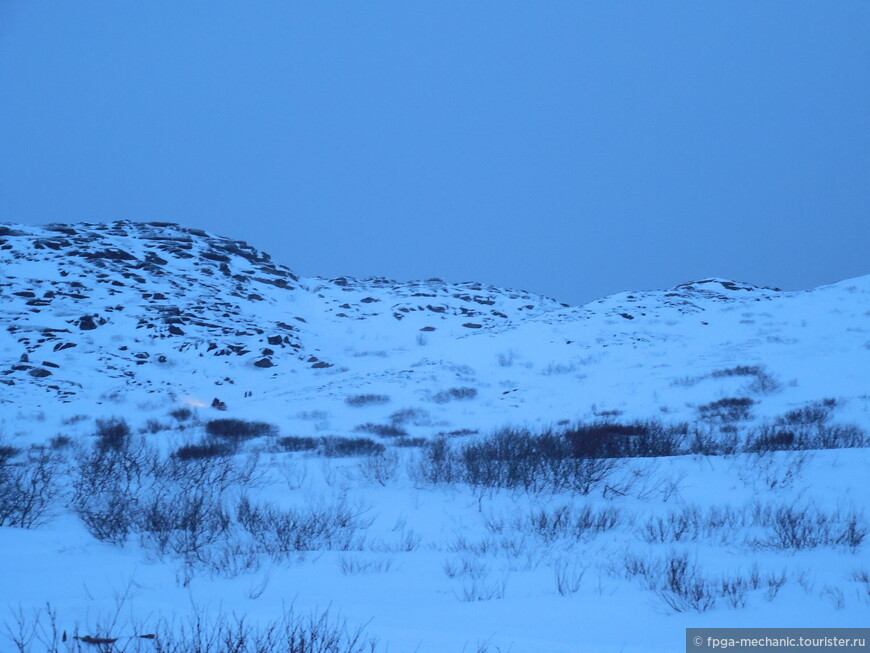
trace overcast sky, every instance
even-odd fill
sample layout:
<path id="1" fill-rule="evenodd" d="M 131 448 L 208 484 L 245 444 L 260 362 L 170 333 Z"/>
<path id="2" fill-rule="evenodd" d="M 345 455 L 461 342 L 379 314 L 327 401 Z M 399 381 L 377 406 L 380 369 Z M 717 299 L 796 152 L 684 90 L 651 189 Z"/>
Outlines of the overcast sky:
<path id="1" fill-rule="evenodd" d="M 328 2 L 191 0 L 93 1 L 0 0 L 0 221 L 38 224 L 55 221 L 170 220 L 247 241 L 303 275 L 479 280 L 581 303 L 612 292 L 655 288 L 714 275 L 797 290 L 870 272 L 870 1 L 755 0 L 474 2 L 462 1 Z"/>

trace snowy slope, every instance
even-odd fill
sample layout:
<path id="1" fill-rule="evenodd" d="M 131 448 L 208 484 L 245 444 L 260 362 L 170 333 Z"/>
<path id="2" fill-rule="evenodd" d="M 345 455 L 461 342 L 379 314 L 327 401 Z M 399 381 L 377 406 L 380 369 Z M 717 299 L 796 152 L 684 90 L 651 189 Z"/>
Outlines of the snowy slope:
<path id="1" fill-rule="evenodd" d="M 861 446 L 625 459 L 587 493 L 501 488 L 423 479 L 421 440 L 446 435 L 455 448 L 476 442 L 503 426 L 527 426 L 534 432 L 581 422 L 656 420 L 724 438 L 776 423 L 858 435 L 870 429 L 870 275 L 803 292 L 786 292 L 713 277 L 666 290 L 626 292 L 576 308 L 528 293 L 474 283 L 304 278 L 249 245 L 173 224 L 0 225 L 0 612 L 0 650 L 80 652 L 94 649 L 52 634 L 51 621 L 71 634 L 128 637 L 111 650 L 152 652 L 157 645 L 134 635 L 154 630 L 171 639 L 189 614 L 204 616 L 210 628 L 232 613 L 253 627 L 279 617 L 291 603 L 302 612 L 330 609 L 379 640 L 390 653 L 682 651 L 685 626 L 861 626 L 870 612 L 870 568 L 867 555 L 870 449 Z M 92 505 L 129 515 L 156 498 L 153 514 L 201 496 L 227 512 L 219 538 L 181 553 L 169 543 L 185 538 L 185 526 L 163 531 L 138 521 L 120 536 L 94 535 Z M 206 423 L 222 416 L 273 423 L 266 436 L 245 440 L 235 455 L 206 457 L 204 480 L 190 484 L 199 462 L 173 463 L 181 446 L 208 441 Z M 42 518 L 24 527 L 2 511 L 24 486 L 7 480 L 47 459 L 54 489 Z M 296 517 L 338 515 L 347 538 L 321 538 L 282 549 L 257 538 L 294 509 Z M 133 429 L 132 465 L 109 468 L 95 434 L 107 418 L 123 418 Z M 682 555 L 711 604 L 698 609 L 678 602 L 662 581 L 662 568 Z M 322 448 L 299 452 L 292 447 L 314 437 L 369 437 L 388 448 L 378 456 L 329 457 Z M 251 530 L 240 515 L 247 500 L 275 508 Z M 219 471 L 252 464 L 255 475 L 225 484 Z M 809 528 L 798 542 L 779 528 L 790 519 Z M 716 411 L 732 402 L 742 409 L 728 418 Z M 214 396 L 228 403 L 225 414 L 208 407 Z"/>
<path id="2" fill-rule="evenodd" d="M 392 399 L 381 411 L 367 411 L 366 420 L 384 420 L 395 410 L 422 405 L 431 413 L 438 429 L 486 429 L 503 423 L 550 422 L 617 410 L 636 416 L 665 413 L 675 420 L 692 418 L 696 406 L 740 391 L 740 379 L 703 376 L 733 366 L 762 366 L 780 387 L 762 396 L 755 412 L 762 417 L 823 396 L 857 398 L 866 392 L 866 371 L 870 356 L 870 275 L 806 292 L 790 293 L 717 279 L 684 284 L 670 290 L 624 293 L 574 308 L 540 296 L 473 283 L 303 278 L 246 244 L 170 224 L 120 223 L 0 227 L 0 379 L 5 419 L 11 410 L 49 411 L 62 419 L 78 413 L 84 404 L 111 415 L 113 402 L 211 401 L 216 394 L 241 416 L 269 415 L 292 432 L 307 429 L 293 417 L 313 402 L 336 418 L 328 427 L 339 435 L 354 427 L 343 400 L 357 393 L 383 394 Z M 479 394 L 460 409 L 431 402 L 435 395 L 452 387 L 474 387 Z"/>

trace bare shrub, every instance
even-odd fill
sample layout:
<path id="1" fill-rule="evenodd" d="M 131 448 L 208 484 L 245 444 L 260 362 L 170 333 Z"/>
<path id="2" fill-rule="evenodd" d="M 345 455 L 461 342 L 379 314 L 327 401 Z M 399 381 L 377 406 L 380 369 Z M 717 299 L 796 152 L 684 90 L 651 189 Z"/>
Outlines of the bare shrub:
<path id="1" fill-rule="evenodd" d="M 119 450 L 123 449 L 128 445 L 131 434 L 131 430 L 127 422 L 123 418 L 114 417 L 106 419 L 97 419 L 96 422 L 97 429 L 95 433 L 98 439 L 97 444 L 98 448 L 105 450 Z"/>
<path id="2" fill-rule="evenodd" d="M 223 505 L 219 491 L 205 486 L 193 491 L 183 490 L 173 487 L 164 487 L 150 493 L 138 506 L 136 512 L 137 529 L 144 545 L 162 554 L 171 553 L 187 556 L 195 555 L 207 546 L 220 540 L 230 528 L 231 518 Z"/>
<path id="3" fill-rule="evenodd" d="M 395 477 L 398 470 L 399 456 L 395 451 L 385 451 L 381 453 L 365 457 L 359 464 L 359 468 L 363 478 L 370 482 L 384 486 Z"/>
<path id="4" fill-rule="evenodd" d="M 211 436 L 233 441 L 248 439 L 263 436 L 274 436 L 279 432 L 276 426 L 265 422 L 253 421 L 249 421 L 232 418 L 221 418 L 208 421 L 205 425 L 206 432 Z"/>
<path id="5" fill-rule="evenodd" d="M 715 542 L 726 543 L 738 542 L 743 536 L 741 530 L 750 524 L 751 518 L 746 508 L 736 509 L 730 506 L 710 506 L 703 509 L 697 506 L 689 505 L 663 515 L 651 516 L 637 527 L 637 534 L 646 543 L 675 543 L 708 539 Z"/>
<path id="6" fill-rule="evenodd" d="M 858 584 L 856 591 L 858 598 L 864 602 L 870 604 L 870 572 L 866 569 L 855 569 L 852 573 L 849 579 L 850 580 Z"/>
<path id="7" fill-rule="evenodd" d="M 360 407 L 372 405 L 382 405 L 387 403 L 390 401 L 390 397 L 386 395 L 376 394 L 362 394 L 358 395 L 350 396 L 345 399 L 345 403 L 349 406 L 356 407 Z"/>
<path id="8" fill-rule="evenodd" d="M 746 386 L 746 390 L 753 393 L 766 395 L 775 393 L 781 391 L 782 385 L 778 379 L 772 375 L 762 370 L 760 370 L 752 381 Z"/>
<path id="9" fill-rule="evenodd" d="M 776 420 L 777 424 L 805 426 L 815 424 L 824 424 L 830 419 L 833 408 L 836 406 L 836 401 L 832 399 L 825 399 L 799 408 L 788 411 Z"/>
<path id="10" fill-rule="evenodd" d="M 377 455 L 382 453 L 386 450 L 385 446 L 368 438 L 352 438 L 328 437 L 321 440 L 323 455 L 330 457 L 345 457 L 368 456 Z"/>
<path id="11" fill-rule="evenodd" d="M 559 539 L 565 539 L 577 541 L 588 541 L 598 534 L 613 529 L 622 522 L 622 516 L 619 510 L 609 507 L 597 510 L 587 505 L 581 508 L 571 504 L 566 504 L 550 509 L 537 509 L 521 520 L 516 520 L 514 526 L 517 531 L 532 531 L 547 542 Z"/>
<path id="12" fill-rule="evenodd" d="M 370 433 L 382 437 L 401 437 L 409 435 L 406 430 L 394 424 L 384 424 L 366 423 L 356 426 L 353 430 L 356 432 Z"/>
<path id="13" fill-rule="evenodd" d="M 190 408 L 186 407 L 180 407 L 169 412 L 169 415 L 175 419 L 176 421 L 180 423 L 191 420 L 194 416 L 194 412 Z"/>
<path id="14" fill-rule="evenodd" d="M 499 600 L 504 598 L 506 591 L 508 577 L 507 574 L 503 574 L 491 580 L 488 576 L 480 577 L 469 577 L 463 583 L 461 591 L 457 594 L 457 598 L 462 602 L 473 602 L 493 600 Z"/>
<path id="15" fill-rule="evenodd" d="M 370 558 L 366 559 L 344 555 L 339 560 L 339 567 L 343 575 L 352 575 L 374 573 L 384 573 L 390 570 L 395 562 L 395 558 Z"/>
<path id="16" fill-rule="evenodd" d="M 821 425 L 816 426 L 811 436 L 807 438 L 810 448 L 826 449 L 843 448 L 856 448 L 868 446 L 868 439 L 866 433 L 856 425 L 845 424 Z"/>
<path id="17" fill-rule="evenodd" d="M 753 453 L 786 450 L 790 450 L 796 448 L 800 441 L 796 435 L 795 431 L 772 426 L 763 426 L 749 432 L 744 447 L 744 451 Z"/>
<path id="18" fill-rule="evenodd" d="M 763 368 L 759 366 L 742 365 L 731 368 L 713 371 L 710 375 L 713 378 L 752 376 L 756 376 L 762 372 Z"/>
<path id="19" fill-rule="evenodd" d="M 418 408 L 408 408 L 393 412 L 390 416 L 390 420 L 393 425 L 401 426 L 409 423 L 416 426 L 428 426 L 431 422 L 431 417 L 429 411 Z"/>
<path id="20" fill-rule="evenodd" d="M 236 515 L 238 522 L 251 536 L 260 550 L 275 558 L 279 559 L 293 553 L 326 549 L 347 550 L 361 546 L 362 533 L 371 523 L 362 517 L 367 510 L 359 506 L 352 506 L 342 499 L 329 505 L 308 506 L 304 509 L 282 509 L 270 504 L 254 505 L 244 496 L 238 503 Z"/>
<path id="21" fill-rule="evenodd" d="M 456 387 L 441 391 L 440 391 L 433 395 L 432 400 L 437 403 L 446 403 L 455 400 L 467 400 L 475 398 L 478 393 L 477 389 L 472 387 Z"/>
<path id="22" fill-rule="evenodd" d="M 729 397 L 721 399 L 699 406 L 698 410 L 701 418 L 707 420 L 714 420 L 726 423 L 749 420 L 751 417 L 751 407 L 755 404 L 754 400 L 748 397 Z"/>
<path id="23" fill-rule="evenodd" d="M 663 603 L 674 612 L 704 612 L 714 607 L 716 600 L 715 588 L 712 583 L 702 576 L 696 563 L 685 554 L 672 553 L 664 559 L 659 571 L 659 577 L 653 581 L 651 588 Z"/>
<path id="24" fill-rule="evenodd" d="M 210 614 L 197 607 L 183 618 L 121 616 L 123 606 L 122 602 L 114 613 L 100 616 L 90 625 L 74 624 L 69 635 L 58 625 L 63 617 L 49 604 L 28 614 L 21 610 L 14 614 L 14 623 L 6 622 L 4 634 L 20 653 L 39 651 L 54 653 L 105 653 L 122 650 L 128 653 L 271 653 L 377 653 L 377 640 L 364 634 L 364 628 L 350 628 L 345 620 L 331 616 L 329 610 L 302 615 L 291 606 L 275 621 L 251 624 L 243 616 L 229 615 L 221 611 Z"/>
<path id="25" fill-rule="evenodd" d="M 674 456 L 684 452 L 688 433 L 688 424 L 666 425 L 656 421 L 621 423 L 603 421 L 590 424 L 578 424 L 565 431 L 564 435 L 570 443 L 574 457 L 593 458 L 616 458 Z"/>
<path id="26" fill-rule="evenodd" d="M 206 442 L 199 444 L 190 444 L 179 447 L 173 454 L 178 459 L 183 461 L 229 455 L 233 452 L 233 448 L 226 443 L 220 442 Z"/>
<path id="27" fill-rule="evenodd" d="M 416 467 L 411 470 L 418 480 L 433 483 L 463 482 L 475 487 L 490 488 L 522 489 L 528 491 L 553 491 L 566 490 L 586 494 L 612 472 L 617 461 L 603 458 L 582 458 L 574 456 L 569 442 L 563 436 L 548 431 L 537 435 L 521 429 L 503 429 L 489 437 L 454 448 L 443 438 L 434 441 L 426 447 Z"/>
<path id="28" fill-rule="evenodd" d="M 24 528 L 32 528 L 42 525 L 50 519 L 50 509 L 61 492 L 59 478 L 61 471 L 61 464 L 58 455 L 50 451 L 36 450 L 23 454 L 22 459 L 17 462 L 13 462 L 14 448 L 4 446 L 5 451 L 0 452 L 0 527 L 5 526 Z"/>
<path id="29" fill-rule="evenodd" d="M 49 444 L 52 449 L 58 450 L 65 449 L 72 446 L 73 442 L 72 438 L 64 435 L 59 434 L 51 438 Z"/>
<path id="30" fill-rule="evenodd" d="M 145 426 L 140 428 L 140 433 L 146 433 L 155 434 L 165 430 L 169 430 L 171 427 L 171 425 L 163 423 L 158 420 L 154 419 L 147 419 Z"/>
<path id="31" fill-rule="evenodd" d="M 78 458 L 73 473 L 72 487 L 73 491 L 70 506 L 83 522 L 90 533 L 99 540 L 114 544 L 123 544 L 133 529 L 136 519 L 135 508 L 139 496 L 151 483 L 154 470 L 159 462 L 155 451 L 141 442 L 136 445 L 132 444 L 123 449 L 107 448 L 96 446 L 93 451 L 81 454 Z"/>
<path id="32" fill-rule="evenodd" d="M 816 420 L 801 424 L 785 424 L 763 425 L 748 432 L 743 449 L 748 452 L 764 452 L 769 451 L 856 448 L 867 446 L 868 439 L 864 431 L 856 425 L 846 424 L 829 424 L 824 420 Z"/>
<path id="33" fill-rule="evenodd" d="M 4 466 L 15 456 L 21 451 L 18 448 L 4 444 L 0 444 L 0 466 Z"/>
<path id="34" fill-rule="evenodd" d="M 276 444 L 289 452 L 309 451 L 316 449 L 320 444 L 319 438 L 292 436 L 285 436 L 277 439 Z"/>
<path id="35" fill-rule="evenodd" d="M 247 488 L 254 487 L 260 483 L 265 472 L 257 466 L 259 458 L 256 453 L 244 457 L 227 455 L 191 457 L 185 458 L 173 456 L 156 464 L 152 472 L 152 483 L 171 487 L 176 486 L 186 491 L 194 491 L 205 486 L 222 494 L 232 487 Z"/>
<path id="36" fill-rule="evenodd" d="M 446 438 L 437 438 L 423 447 L 422 454 L 417 463 L 411 469 L 411 475 L 419 481 L 432 484 L 454 483 L 459 481 L 462 477 L 458 455 L 453 450 Z"/>
<path id="37" fill-rule="evenodd" d="M 583 578 L 588 567 L 580 564 L 576 561 L 569 562 L 563 559 L 558 559 L 554 566 L 554 572 L 556 588 L 560 595 L 565 596 L 576 593 L 580 588 Z"/>
<path id="38" fill-rule="evenodd" d="M 400 437 L 391 443 L 394 447 L 409 448 L 424 447 L 429 442 L 426 438 L 418 437 Z"/>
<path id="39" fill-rule="evenodd" d="M 853 550 L 858 548 L 867 536 L 868 530 L 866 522 L 861 515 L 853 511 L 840 511 L 824 512 L 813 506 L 802 507 L 782 505 L 771 511 L 759 512 L 758 522 L 770 530 L 767 538 L 759 541 L 758 545 L 779 549 L 801 550 L 825 546 L 845 546 Z"/>
<path id="40" fill-rule="evenodd" d="M 212 456 L 183 454 L 161 459 L 155 449 L 140 441 L 131 443 L 124 449 L 103 449 L 98 446 L 79 456 L 73 470 L 71 507 L 94 537 L 105 542 L 121 545 L 134 533 L 143 533 L 143 544 L 154 547 L 160 552 L 191 553 L 214 541 L 227 527 L 221 497 L 232 486 L 249 487 L 255 484 L 258 476 L 256 455 L 241 460 L 225 455 Z"/>

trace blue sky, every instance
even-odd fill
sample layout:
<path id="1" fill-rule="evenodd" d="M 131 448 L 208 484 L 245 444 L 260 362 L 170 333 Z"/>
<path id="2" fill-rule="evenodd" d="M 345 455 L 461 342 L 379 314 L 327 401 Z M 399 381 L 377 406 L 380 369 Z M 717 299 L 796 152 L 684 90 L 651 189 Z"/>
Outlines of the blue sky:
<path id="1" fill-rule="evenodd" d="M 622 290 L 657 288 L 714 275 L 796 290 L 870 272 L 870 3 L 750 0 L 547 2 L 337 2 L 149 0 L 145 2 L 0 0 L 0 220 L 36 224 L 55 221 L 170 220 L 246 240 L 304 275 L 477 280 L 534 291 L 576 304 Z"/>

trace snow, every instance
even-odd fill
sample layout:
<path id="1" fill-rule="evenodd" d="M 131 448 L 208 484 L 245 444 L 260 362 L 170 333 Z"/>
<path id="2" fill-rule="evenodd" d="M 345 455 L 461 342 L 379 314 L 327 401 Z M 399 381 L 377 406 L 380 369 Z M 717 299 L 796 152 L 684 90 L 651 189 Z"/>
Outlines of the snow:
<path id="1" fill-rule="evenodd" d="M 866 530 L 870 448 L 624 460 L 610 483 L 625 492 L 597 487 L 587 496 L 424 484 L 412 472 L 421 451 L 356 429 L 362 424 L 399 425 L 411 436 L 430 439 L 454 431 L 456 447 L 510 425 L 538 430 L 603 419 L 703 423 L 700 407 L 725 398 L 750 397 L 751 414 L 735 426 L 743 433 L 802 407 L 830 398 L 830 424 L 870 425 L 870 275 L 796 294 L 713 278 L 665 291 L 625 292 L 578 308 L 526 293 L 470 283 L 300 278 L 250 247 L 174 225 L 153 226 L 124 223 L 67 226 L 72 234 L 16 225 L 0 233 L 0 426 L 4 444 L 25 450 L 67 435 L 75 445 L 57 450 L 71 471 L 93 441 L 98 419 L 122 417 L 162 455 L 204 438 L 204 422 L 220 417 L 269 422 L 284 436 L 370 437 L 387 445 L 388 470 L 381 477 L 366 457 L 328 458 L 313 452 L 285 453 L 273 437 L 252 439 L 238 459 L 257 452 L 263 483 L 229 490 L 225 500 L 235 505 L 241 495 L 285 507 L 356 506 L 365 525 L 348 551 L 334 546 L 280 558 L 260 554 L 251 569 L 234 574 L 188 566 L 179 554 L 159 554 L 134 534 L 121 546 L 95 540 L 61 495 L 54 503 L 47 523 L 28 529 L 0 525 L 0 601 L 10 618 L 0 620 L 0 642 L 18 613 L 31 616 L 50 603 L 64 629 L 90 634 L 116 612 L 115 635 L 196 611 L 243 615 L 253 624 L 276 618 L 290 603 L 302 612 L 329 609 L 395 651 L 681 651 L 686 626 L 854 626 L 867 622 L 870 586 L 855 577 L 870 570 L 866 541 L 854 547 L 836 543 L 795 550 L 770 545 L 771 527 L 754 522 L 676 542 L 647 542 L 642 533 L 647 520 L 684 510 L 783 508 L 855 516 Z M 653 563 L 685 553 L 707 580 L 784 574 L 785 584 L 771 597 L 766 584 L 745 593 L 745 605 L 734 608 L 721 598 L 709 612 L 674 612 L 644 578 L 625 574 L 625 563 L 634 556 Z M 618 510 L 619 524 L 587 538 L 544 538 L 520 524 L 529 513 L 563 507 Z M 558 570 L 581 577 L 574 591 L 559 594 Z M 351 406 L 348 397 L 384 394 L 386 402 Z M 77 253 L 128 251 L 133 260 L 112 260 Z M 75 321 L 87 314 L 106 319 L 93 330 L 81 330 Z M 169 412 L 193 405 L 194 419 L 179 422 Z M 207 408 L 216 395 L 230 407 L 225 414 Z M 448 390 L 475 389 L 474 397 L 451 399 Z M 209 254 L 229 257 L 224 270 Z M 417 411 L 403 421 L 395 415 L 407 408 Z M 166 264 L 144 264 L 150 252 Z M 273 367 L 253 366 L 266 357 Z"/>

